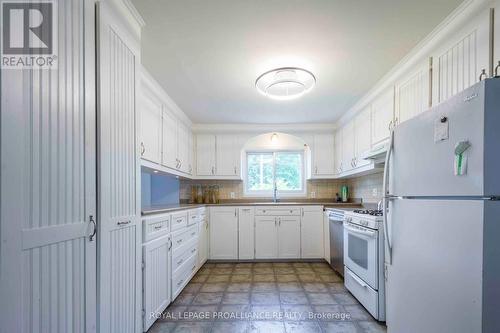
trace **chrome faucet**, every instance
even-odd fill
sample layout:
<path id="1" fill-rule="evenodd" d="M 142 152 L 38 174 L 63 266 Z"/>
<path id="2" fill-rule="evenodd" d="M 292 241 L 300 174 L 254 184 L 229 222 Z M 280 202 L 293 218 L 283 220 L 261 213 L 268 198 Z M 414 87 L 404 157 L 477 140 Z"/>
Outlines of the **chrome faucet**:
<path id="1" fill-rule="evenodd" d="M 277 191 L 278 193 L 277 185 L 277 184 L 278 183 L 274 182 L 273 195 L 273 202 L 276 203 L 278 202 Z"/>

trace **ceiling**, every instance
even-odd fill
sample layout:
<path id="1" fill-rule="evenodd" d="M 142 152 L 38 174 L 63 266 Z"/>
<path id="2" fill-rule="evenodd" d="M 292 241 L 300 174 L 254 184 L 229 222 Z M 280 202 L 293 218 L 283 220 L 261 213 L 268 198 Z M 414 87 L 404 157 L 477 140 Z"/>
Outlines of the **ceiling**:
<path id="1" fill-rule="evenodd" d="M 142 37 L 142 63 L 194 123 L 313 123 L 334 122 L 422 39 L 436 27 L 463 0 L 350 0 L 272 0 L 132 0 L 146 22 Z M 255 89 L 255 79 L 266 70 L 285 66 L 298 66 L 313 72 L 317 79 L 315 88 L 302 98 L 286 101 L 275 101 L 264 96 Z"/>

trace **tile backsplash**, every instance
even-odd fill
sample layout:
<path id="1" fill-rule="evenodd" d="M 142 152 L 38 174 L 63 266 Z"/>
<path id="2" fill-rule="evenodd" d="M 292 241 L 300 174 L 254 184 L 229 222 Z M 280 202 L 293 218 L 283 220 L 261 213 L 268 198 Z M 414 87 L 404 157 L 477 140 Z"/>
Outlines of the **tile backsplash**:
<path id="1" fill-rule="evenodd" d="M 349 198 L 363 199 L 364 202 L 375 203 L 382 199 L 382 172 L 377 174 L 369 175 L 351 179 L 341 180 L 313 180 L 307 181 L 307 198 L 311 199 L 315 198 L 320 199 L 333 199 L 336 193 L 340 193 L 340 186 L 347 185 L 349 189 Z M 187 200 L 190 198 L 192 185 L 200 185 L 204 186 L 211 185 L 219 185 L 220 199 L 224 200 L 231 199 L 239 199 L 244 198 L 244 184 L 242 181 L 228 180 L 180 180 L 180 200 Z M 235 197 L 230 197 L 232 192 Z"/>
<path id="2" fill-rule="evenodd" d="M 376 203 L 382 200 L 383 190 L 382 192 L 383 182 L 383 173 L 378 173 L 350 179 L 348 180 L 347 184 L 349 187 L 350 197 L 355 198 L 362 198 L 364 203 Z"/>

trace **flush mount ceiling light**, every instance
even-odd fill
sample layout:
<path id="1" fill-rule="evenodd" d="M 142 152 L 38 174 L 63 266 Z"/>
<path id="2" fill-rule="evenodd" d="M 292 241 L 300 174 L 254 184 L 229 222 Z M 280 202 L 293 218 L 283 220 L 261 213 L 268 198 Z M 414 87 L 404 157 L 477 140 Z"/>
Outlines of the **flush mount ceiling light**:
<path id="1" fill-rule="evenodd" d="M 274 69 L 264 73 L 258 77 L 255 83 L 256 89 L 264 95 L 277 100 L 288 100 L 300 97 L 311 90 L 314 86 L 316 82 L 316 78 L 311 72 L 301 68 L 293 67 L 284 67 L 280 68 Z"/>

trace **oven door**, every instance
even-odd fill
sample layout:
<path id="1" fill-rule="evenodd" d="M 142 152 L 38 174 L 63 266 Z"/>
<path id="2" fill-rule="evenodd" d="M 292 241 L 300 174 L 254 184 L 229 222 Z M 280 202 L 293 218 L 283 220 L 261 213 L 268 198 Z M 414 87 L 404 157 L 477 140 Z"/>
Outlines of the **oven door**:
<path id="1" fill-rule="evenodd" d="M 350 223 L 344 223 L 344 265 L 348 268 L 360 278 L 374 289 L 378 291 L 378 231 Z"/>

